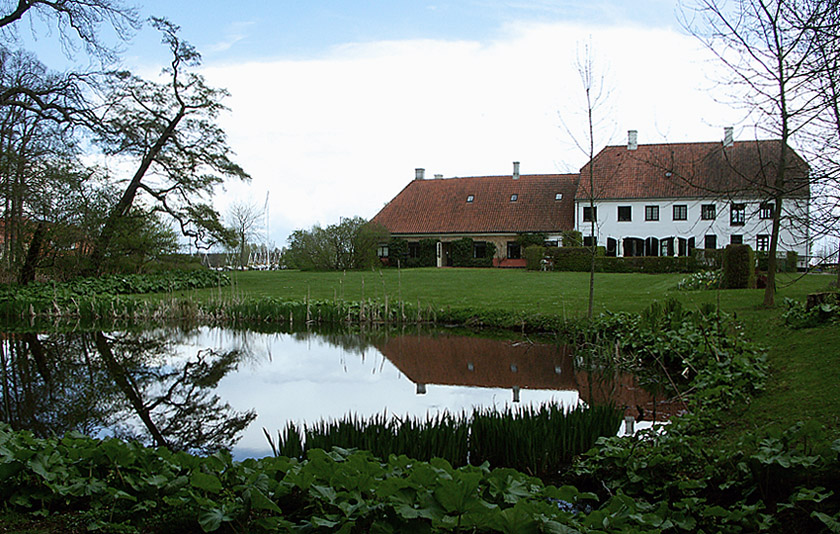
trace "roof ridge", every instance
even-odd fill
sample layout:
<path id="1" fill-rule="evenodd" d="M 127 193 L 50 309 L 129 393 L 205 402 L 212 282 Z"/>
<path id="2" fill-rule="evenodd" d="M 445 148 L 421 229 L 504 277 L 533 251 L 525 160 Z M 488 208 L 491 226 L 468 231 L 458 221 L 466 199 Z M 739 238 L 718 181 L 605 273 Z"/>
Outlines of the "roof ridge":
<path id="1" fill-rule="evenodd" d="M 673 142 L 651 143 L 641 143 L 637 144 L 637 148 L 645 147 L 664 146 L 687 145 L 706 145 L 715 144 L 723 146 L 723 140 L 714 140 L 710 141 L 685 141 Z M 775 138 L 770 139 L 736 140 L 732 142 L 735 144 L 761 143 L 768 142 L 781 142 L 781 139 Z M 627 148 L 627 144 L 615 144 L 611 145 L 606 145 L 603 149 L 612 148 Z"/>

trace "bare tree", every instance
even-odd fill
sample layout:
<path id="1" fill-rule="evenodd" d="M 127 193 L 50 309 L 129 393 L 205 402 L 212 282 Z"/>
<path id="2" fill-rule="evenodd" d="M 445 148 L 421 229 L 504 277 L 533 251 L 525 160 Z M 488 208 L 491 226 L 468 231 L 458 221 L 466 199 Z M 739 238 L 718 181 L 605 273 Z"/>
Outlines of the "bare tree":
<path id="1" fill-rule="evenodd" d="M 815 116 L 807 143 L 809 159 L 813 162 L 814 174 L 818 196 L 812 206 L 814 222 L 824 236 L 840 238 L 840 8 L 836 1 L 820 0 L 802 0 L 800 10 L 793 12 L 796 17 L 795 24 L 806 32 L 809 54 L 806 58 L 808 70 L 815 74 L 811 79 L 811 87 L 820 102 L 823 111 Z M 840 287 L 840 246 L 837 251 L 838 273 L 837 283 Z"/>
<path id="2" fill-rule="evenodd" d="M 736 97 L 743 106 L 760 134 L 768 134 L 780 140 L 779 148 L 761 183 L 755 185 L 764 189 L 760 193 L 773 201 L 772 226 L 768 256 L 768 272 L 763 304 L 769 307 L 775 305 L 775 278 L 780 222 L 784 202 L 790 195 L 808 184 L 801 177 L 792 175 L 790 143 L 811 124 L 823 105 L 809 87 L 815 74 L 807 67 L 806 59 L 814 50 L 806 29 L 812 21 L 796 22 L 800 14 L 798 0 L 737 0 L 731 10 L 720 0 L 696 0 L 691 11 L 697 18 L 685 18 L 685 26 L 713 52 L 728 74 L 723 82 L 741 92 Z"/>
<path id="3" fill-rule="evenodd" d="M 585 180 L 584 189 L 587 196 L 590 219 L 590 245 L 591 255 L 588 306 L 587 317 L 592 318 L 593 314 L 596 258 L 597 254 L 597 214 L 595 202 L 600 196 L 595 183 L 595 141 L 596 129 L 600 129 L 600 124 L 603 120 L 601 112 L 607 104 L 610 92 L 605 86 L 605 78 L 604 73 L 599 71 L 596 65 L 594 53 L 591 41 L 578 48 L 575 66 L 579 76 L 584 95 L 583 106 L 586 122 L 585 134 L 581 135 L 562 119 L 564 127 L 576 146 L 586 155 L 588 161 L 580 180 Z"/>
<path id="4" fill-rule="evenodd" d="M 238 202 L 231 205 L 227 214 L 227 221 L 228 227 L 236 234 L 236 244 L 238 251 L 238 260 L 239 266 L 244 266 L 248 260 L 248 244 L 259 234 L 262 229 L 263 219 L 263 214 L 259 208 L 254 204 L 245 202 Z"/>
<path id="5" fill-rule="evenodd" d="M 62 47 L 66 54 L 71 55 L 81 46 L 89 53 L 105 61 L 112 61 L 116 59 L 118 51 L 115 47 L 104 44 L 99 34 L 100 27 L 104 24 L 109 25 L 120 40 L 128 40 L 140 26 L 140 19 L 136 9 L 126 5 L 120 0 L 1 0 L 0 5 L 0 35 L 4 41 L 17 42 L 17 23 L 24 20 L 27 14 L 40 21 L 50 30 L 55 26 Z M 34 28 L 32 20 L 29 27 Z"/>

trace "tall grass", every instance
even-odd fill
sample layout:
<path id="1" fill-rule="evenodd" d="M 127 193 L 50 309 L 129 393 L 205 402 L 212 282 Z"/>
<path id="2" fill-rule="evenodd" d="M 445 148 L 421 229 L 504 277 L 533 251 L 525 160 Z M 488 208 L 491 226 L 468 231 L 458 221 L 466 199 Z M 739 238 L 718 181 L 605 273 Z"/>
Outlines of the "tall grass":
<path id="1" fill-rule="evenodd" d="M 266 435 L 275 456 L 301 457 L 310 449 L 355 448 L 369 451 L 382 459 L 392 454 L 403 455 L 425 461 L 435 457 L 446 459 L 453 467 L 489 462 L 492 467 L 509 467 L 541 477 L 551 477 L 570 464 L 573 458 L 591 448 L 599 437 L 615 435 L 622 419 L 622 411 L 610 406 L 564 408 L 555 404 L 545 404 L 537 407 L 527 406 L 500 410 L 475 408 L 471 414 L 463 412 L 457 415 L 443 413 L 421 419 L 407 417 L 402 419 L 382 413 L 366 419 L 350 413 L 340 420 L 321 420 L 310 425 L 291 422 L 277 433 L 276 443 L 266 431 Z"/>

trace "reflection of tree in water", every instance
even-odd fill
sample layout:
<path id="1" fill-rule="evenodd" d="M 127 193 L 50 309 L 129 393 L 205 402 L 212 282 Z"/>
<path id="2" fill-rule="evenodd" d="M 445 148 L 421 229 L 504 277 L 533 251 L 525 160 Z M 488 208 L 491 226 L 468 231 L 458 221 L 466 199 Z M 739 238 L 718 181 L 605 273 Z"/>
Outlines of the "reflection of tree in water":
<path id="1" fill-rule="evenodd" d="M 0 345 L 0 393 L 2 397 L 1 419 L 16 429 L 28 429 L 41 436 L 53 433 L 62 434 L 70 430 L 77 430 L 89 434 L 94 434 L 99 431 L 112 410 L 112 398 L 116 391 L 86 337 L 75 335 L 57 335 L 40 337 L 33 333 L 6 335 Z"/>
<path id="2" fill-rule="evenodd" d="M 94 434 L 106 428 L 127 439 L 137 439 L 145 443 L 198 452 L 206 452 L 232 447 L 241 432 L 256 416 L 252 411 L 238 413 L 212 392 L 225 375 L 235 369 L 242 355 L 240 351 L 223 352 L 203 350 L 186 359 L 175 360 L 172 356 L 172 341 L 167 332 L 105 334 L 98 332 L 79 334 L 55 334 L 44 336 L 29 334 L 7 337 L 1 348 L 3 419 L 16 428 L 28 428 L 40 435 L 55 432 L 60 434 L 71 429 Z M 142 425 L 134 424 L 135 416 L 140 418 Z"/>

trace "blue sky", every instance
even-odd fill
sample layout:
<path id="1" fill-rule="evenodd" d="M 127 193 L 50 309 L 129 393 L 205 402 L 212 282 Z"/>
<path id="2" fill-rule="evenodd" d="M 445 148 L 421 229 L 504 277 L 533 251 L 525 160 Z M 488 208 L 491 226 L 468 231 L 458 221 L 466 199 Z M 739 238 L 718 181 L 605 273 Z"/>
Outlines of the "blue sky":
<path id="1" fill-rule="evenodd" d="M 646 27 L 676 27 L 676 3 L 671 0 L 650 0 L 633 3 L 601 0 L 560 2 L 529 0 L 506 2 L 490 0 L 472 0 L 429 2 L 400 0 L 352 1 L 341 0 L 319 1 L 231 1 L 155 0 L 141 3 L 144 14 L 166 17 L 182 26 L 184 36 L 204 53 L 207 61 L 226 61 L 287 58 L 311 58 L 346 43 L 422 39 L 465 40 L 487 42 L 499 38 L 511 22 L 576 22 L 605 25 L 635 24 Z M 154 42 L 154 36 L 144 31 L 144 51 Z"/>
<path id="2" fill-rule="evenodd" d="M 234 202 L 270 205 L 263 240 L 274 246 L 283 246 L 292 230 L 336 223 L 340 217 L 359 216 L 371 218 L 413 178 L 415 167 L 425 167 L 427 175 L 472 176 L 510 173 L 513 161 L 520 161 L 522 173 L 576 172 L 586 160 L 572 138 L 584 128 L 581 84 L 574 62 L 583 43 L 590 43 L 610 94 L 605 107 L 599 110 L 596 147 L 625 142 L 627 129 L 639 129 L 639 142 L 721 140 L 724 126 L 735 125 L 736 139 L 755 135 L 743 124 L 740 111 L 726 104 L 726 88 L 714 83 L 718 71 L 708 52 L 678 25 L 676 0 L 652 0 L 632 3 L 602 0 L 561 2 L 472 0 L 429 2 L 391 1 L 249 1 L 149 0 L 140 7 L 144 16 L 164 16 L 182 27 L 181 35 L 203 54 L 202 72 L 210 84 L 230 90 L 229 111 L 220 120 L 238 161 L 254 178 L 249 184 L 228 183 L 212 200 L 223 215 Z M 126 47 L 123 66 L 152 77 L 167 61 L 167 52 L 154 30 L 145 27 Z M 34 46 L 41 59 L 54 67 L 63 61 L 56 39 L 36 24 L 39 39 Z"/>

